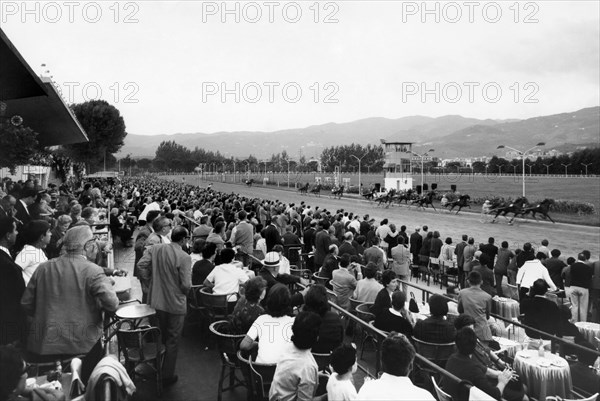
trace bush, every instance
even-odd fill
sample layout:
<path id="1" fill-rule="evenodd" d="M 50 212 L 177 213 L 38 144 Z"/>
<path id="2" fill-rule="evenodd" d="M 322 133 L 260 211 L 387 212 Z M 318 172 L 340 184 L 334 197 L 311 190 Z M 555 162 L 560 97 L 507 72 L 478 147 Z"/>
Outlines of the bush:
<path id="1" fill-rule="evenodd" d="M 555 204 L 551 205 L 550 211 L 555 211 L 559 213 L 575 214 L 582 215 L 592 215 L 597 213 L 593 204 L 585 202 L 574 201 L 568 200 L 555 200 Z"/>

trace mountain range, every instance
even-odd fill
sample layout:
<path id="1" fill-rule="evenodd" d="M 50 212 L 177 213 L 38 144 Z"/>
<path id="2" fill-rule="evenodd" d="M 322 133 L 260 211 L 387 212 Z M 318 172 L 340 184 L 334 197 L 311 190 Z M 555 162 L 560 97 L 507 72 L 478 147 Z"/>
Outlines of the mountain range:
<path id="1" fill-rule="evenodd" d="M 130 153 L 134 158 L 146 157 L 153 158 L 156 149 L 162 141 L 170 140 L 192 149 L 197 147 L 212 151 L 219 151 L 227 157 L 245 158 L 251 154 L 260 160 L 285 150 L 293 158 L 297 158 L 300 150 L 307 159 L 319 156 L 324 147 L 355 143 L 364 145 L 379 144 L 381 139 L 391 142 L 397 141 L 414 142 L 413 150 L 420 153 L 435 148 L 433 155 L 443 159 L 458 157 L 504 155 L 506 150 L 496 150 L 499 144 L 525 150 L 541 142 L 546 142 L 545 149 L 555 149 L 562 152 L 572 151 L 578 148 L 600 146 L 600 105 L 576 111 L 521 120 L 517 119 L 499 120 L 488 119 L 484 120 L 453 115 L 439 117 L 411 116 L 394 119 L 375 117 L 344 123 L 333 123 L 269 132 L 253 132 L 249 131 L 160 135 L 153 136 L 128 134 L 125 139 L 125 143 L 118 156 L 122 157 Z"/>

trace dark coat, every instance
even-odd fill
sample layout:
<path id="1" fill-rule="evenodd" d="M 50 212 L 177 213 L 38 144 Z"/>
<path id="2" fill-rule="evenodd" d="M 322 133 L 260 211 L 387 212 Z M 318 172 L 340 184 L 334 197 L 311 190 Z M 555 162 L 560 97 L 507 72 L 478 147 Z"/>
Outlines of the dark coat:
<path id="1" fill-rule="evenodd" d="M 421 235 L 416 232 L 410 235 L 410 253 L 414 255 L 414 254 L 418 254 L 422 246 L 423 239 Z M 413 261 L 414 264 L 418 261 Z"/>
<path id="2" fill-rule="evenodd" d="M 303 251 L 306 253 L 312 252 L 312 248 L 315 244 L 315 236 L 316 230 L 313 228 L 309 227 L 309 228 L 305 230 L 303 234 L 304 242 L 304 247 Z"/>
<path id="3" fill-rule="evenodd" d="M 278 228 L 271 224 L 269 224 L 263 231 L 263 235 L 266 242 L 267 252 L 271 252 L 274 246 L 278 244 L 282 244 L 282 240 Z"/>
<path id="4" fill-rule="evenodd" d="M 527 297 L 522 300 L 520 306 L 520 312 L 525 315 L 523 321 L 524 324 L 553 335 L 562 335 L 561 330 L 561 326 L 558 322 L 559 313 L 559 309 L 556 303 L 544 297 L 534 296 L 536 297 Z M 530 330 L 525 330 L 528 337 L 535 338 L 540 338 L 541 335 Z"/>
<path id="5" fill-rule="evenodd" d="M 16 203 L 15 207 L 16 213 L 15 218 L 22 222 L 24 226 L 25 225 L 30 221 L 31 221 L 31 216 L 28 211 L 20 200 L 19 199 Z"/>
<path id="6" fill-rule="evenodd" d="M 23 314 L 21 311 L 21 305 L 20 301 L 25 289 L 25 285 L 21 269 L 13 260 L 11 256 L 0 250 L 0 345 L 4 345 L 17 341 L 22 340 Z"/>
<path id="7" fill-rule="evenodd" d="M 322 265 L 325 258 L 329 251 L 329 245 L 331 244 L 331 240 L 327 231 L 328 230 L 321 230 L 316 233 L 315 242 L 315 254 L 314 259 L 315 267 L 319 267 Z"/>

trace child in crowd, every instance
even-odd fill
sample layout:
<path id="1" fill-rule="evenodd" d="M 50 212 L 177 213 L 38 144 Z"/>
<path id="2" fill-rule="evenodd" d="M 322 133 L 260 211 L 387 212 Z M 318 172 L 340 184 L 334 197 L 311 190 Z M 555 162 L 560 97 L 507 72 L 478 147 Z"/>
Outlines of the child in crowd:
<path id="1" fill-rule="evenodd" d="M 327 391 L 328 399 L 338 401 L 348 401 L 357 399 L 357 393 L 352 380 L 352 375 L 357 371 L 356 350 L 352 345 L 346 344 L 342 344 L 331 353 L 331 366 L 334 372 L 330 377 L 327 384 Z"/>

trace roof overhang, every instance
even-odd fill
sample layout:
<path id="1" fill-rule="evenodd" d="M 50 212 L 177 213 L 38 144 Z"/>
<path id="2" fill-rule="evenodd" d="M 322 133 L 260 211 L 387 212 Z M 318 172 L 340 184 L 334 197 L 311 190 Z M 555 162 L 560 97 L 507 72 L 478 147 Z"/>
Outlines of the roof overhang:
<path id="1" fill-rule="evenodd" d="M 8 38 L 2 29 L 0 31 L 0 101 L 5 101 L 13 99 L 26 98 L 38 96 L 47 96 L 46 87 L 20 54 L 16 48 Z"/>
<path id="2" fill-rule="evenodd" d="M 6 100 L 8 116 L 17 115 L 23 117 L 23 125 L 30 128 L 39 134 L 37 139 L 42 146 L 51 146 L 87 142 L 88 138 L 84 130 L 70 108 L 65 102 L 52 83 L 50 78 L 42 77 L 41 80 L 48 95 L 21 99 Z"/>

